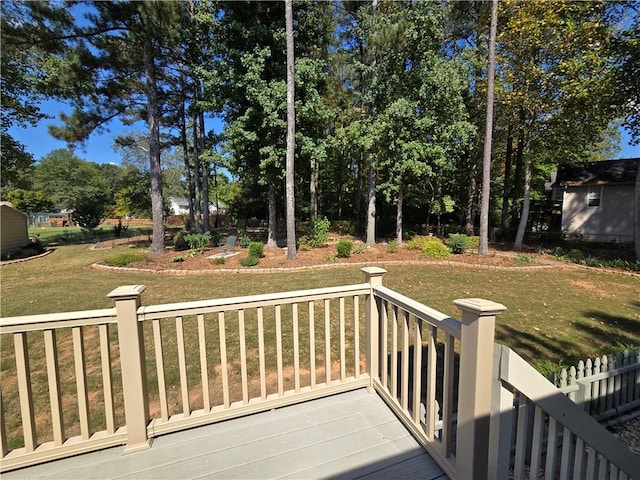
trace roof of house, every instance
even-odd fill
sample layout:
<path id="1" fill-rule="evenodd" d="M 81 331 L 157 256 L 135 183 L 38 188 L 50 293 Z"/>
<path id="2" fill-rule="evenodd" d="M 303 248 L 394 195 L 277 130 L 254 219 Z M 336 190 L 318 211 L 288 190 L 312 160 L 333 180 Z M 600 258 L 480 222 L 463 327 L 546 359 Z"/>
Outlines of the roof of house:
<path id="1" fill-rule="evenodd" d="M 559 169 L 555 184 L 561 185 L 570 186 L 590 185 L 609 184 L 613 183 L 620 184 L 634 184 L 640 163 L 640 158 L 629 159 L 612 160 L 597 162 L 592 162 L 581 166 L 565 167 Z"/>
<path id="2" fill-rule="evenodd" d="M 9 202 L 4 201 L 0 201 L 0 206 L 3 207 L 9 208 L 14 211 L 26 217 L 26 213 L 22 212 L 16 208 Z"/>

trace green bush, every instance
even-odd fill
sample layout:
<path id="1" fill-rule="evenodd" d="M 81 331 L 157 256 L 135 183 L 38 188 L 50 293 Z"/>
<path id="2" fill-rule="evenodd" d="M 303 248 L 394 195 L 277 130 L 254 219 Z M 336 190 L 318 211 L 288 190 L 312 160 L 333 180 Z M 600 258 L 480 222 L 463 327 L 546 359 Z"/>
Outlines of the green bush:
<path id="1" fill-rule="evenodd" d="M 225 257 L 215 257 L 212 259 L 212 263 L 215 265 L 220 265 L 225 264 Z"/>
<path id="2" fill-rule="evenodd" d="M 259 258 L 250 256 L 245 258 L 241 258 L 239 261 L 240 264 L 245 267 L 249 267 L 257 265 L 259 262 Z"/>
<path id="3" fill-rule="evenodd" d="M 576 263 L 580 263 L 584 258 L 585 257 L 583 252 L 579 249 L 573 249 L 569 251 L 569 252 L 566 256 L 570 261 Z"/>
<path id="4" fill-rule="evenodd" d="M 263 257 L 264 249 L 264 244 L 261 242 L 251 242 L 248 248 L 248 256 L 251 257 L 259 258 Z"/>
<path id="5" fill-rule="evenodd" d="M 330 225 L 329 220 L 325 217 L 318 217 L 314 222 L 310 230 L 309 237 L 310 245 L 315 248 L 324 246 L 327 242 L 329 237 Z"/>
<path id="6" fill-rule="evenodd" d="M 449 250 L 439 239 L 435 238 L 430 238 L 430 240 L 424 242 L 421 251 L 421 256 L 429 258 L 441 259 L 446 258 L 451 256 L 451 252 Z"/>
<path id="7" fill-rule="evenodd" d="M 392 240 L 387 244 L 386 249 L 388 253 L 395 253 L 399 249 L 399 245 L 397 241 L 396 240 Z"/>
<path id="8" fill-rule="evenodd" d="M 251 243 L 251 238 L 246 235 L 245 235 L 241 237 L 238 243 L 241 248 L 248 248 Z"/>
<path id="9" fill-rule="evenodd" d="M 350 258 L 352 249 L 353 245 L 353 242 L 349 240 L 344 239 L 337 241 L 336 248 L 336 253 L 338 258 Z"/>
<path id="10" fill-rule="evenodd" d="M 535 258 L 532 256 L 520 253 L 516 255 L 516 263 L 520 265 L 527 264 L 535 263 Z"/>
<path id="11" fill-rule="evenodd" d="M 184 257 L 180 256 L 174 256 L 173 258 L 172 256 L 171 262 L 176 263 L 180 262 L 184 262 Z"/>
<path id="12" fill-rule="evenodd" d="M 211 235 L 208 231 L 204 233 L 196 234 L 189 234 L 184 236 L 184 241 L 188 244 L 192 254 L 202 254 L 211 239 Z"/>
<path id="13" fill-rule="evenodd" d="M 470 249 L 474 250 L 478 250 L 480 242 L 480 237 L 478 236 L 468 236 L 468 244 L 467 248 Z"/>
<path id="14" fill-rule="evenodd" d="M 423 236 L 417 235 L 410 239 L 407 243 L 407 248 L 414 250 L 422 250 L 425 243 L 435 240 L 438 240 L 434 237 L 428 236 Z"/>
<path id="15" fill-rule="evenodd" d="M 131 263 L 142 261 L 146 261 L 146 253 L 140 252 L 125 252 L 127 253 L 122 253 L 115 256 L 106 258 L 104 261 L 105 264 L 111 266 L 125 266 Z"/>
<path id="16" fill-rule="evenodd" d="M 469 247 L 469 237 L 465 234 L 450 234 L 446 241 L 446 244 L 454 254 L 461 254 L 465 252 Z"/>
<path id="17" fill-rule="evenodd" d="M 173 238 L 174 248 L 176 251 L 180 251 L 185 250 L 189 247 L 184 237 L 188 235 L 189 234 L 185 231 L 180 231 L 175 234 Z"/>

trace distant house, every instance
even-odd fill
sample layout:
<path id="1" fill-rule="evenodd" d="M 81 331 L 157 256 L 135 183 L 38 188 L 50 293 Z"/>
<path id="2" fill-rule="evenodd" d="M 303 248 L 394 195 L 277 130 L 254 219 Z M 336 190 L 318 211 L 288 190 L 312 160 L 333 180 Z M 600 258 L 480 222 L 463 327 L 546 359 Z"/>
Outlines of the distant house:
<path id="1" fill-rule="evenodd" d="M 0 235 L 1 239 L 0 246 L 0 254 L 4 256 L 6 254 L 20 249 L 26 246 L 29 242 L 27 222 L 27 216 L 23 213 L 16 209 L 9 202 L 0 202 Z"/>
<path id="2" fill-rule="evenodd" d="M 172 215 L 185 215 L 189 214 L 189 203 L 188 199 L 184 197 L 169 196 L 169 207 Z M 224 214 L 227 207 L 220 202 L 218 202 L 218 209 L 213 202 L 209 202 L 209 214 Z"/>
<path id="3" fill-rule="evenodd" d="M 561 224 L 562 232 L 571 237 L 577 237 L 585 241 L 629 243 L 634 242 L 634 222 L 638 206 L 634 206 L 635 199 L 636 177 L 639 173 L 640 158 L 588 163 L 584 166 L 559 169 L 553 187 L 552 199 L 561 201 L 562 217 Z"/>

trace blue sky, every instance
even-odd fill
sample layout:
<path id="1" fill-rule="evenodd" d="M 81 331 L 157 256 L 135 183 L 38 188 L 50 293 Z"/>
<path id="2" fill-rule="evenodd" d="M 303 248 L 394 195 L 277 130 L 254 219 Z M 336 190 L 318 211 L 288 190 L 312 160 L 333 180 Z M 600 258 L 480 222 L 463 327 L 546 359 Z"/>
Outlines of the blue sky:
<path id="1" fill-rule="evenodd" d="M 57 118 L 42 121 L 37 127 L 20 128 L 16 127 L 10 129 L 10 134 L 18 141 L 25 145 L 27 151 L 33 155 L 36 161 L 57 148 L 67 148 L 66 143 L 55 139 L 48 134 L 47 125 L 58 123 L 57 114 L 64 109 L 65 105 L 54 102 L 49 102 L 42 105 L 42 110 Z M 141 123 L 125 127 L 117 119 L 110 122 L 106 127 L 111 131 L 100 134 L 93 134 L 83 147 L 76 148 L 75 153 L 78 157 L 101 164 L 106 163 L 120 163 L 120 158 L 113 148 L 113 141 L 116 136 L 136 128 L 144 131 L 145 125 Z M 640 157 L 640 146 L 633 146 L 629 144 L 630 137 L 626 131 L 622 130 L 621 151 L 617 158 L 629 158 Z M 220 133 L 222 127 L 221 122 L 213 120 L 207 127 L 215 129 L 216 133 Z"/>

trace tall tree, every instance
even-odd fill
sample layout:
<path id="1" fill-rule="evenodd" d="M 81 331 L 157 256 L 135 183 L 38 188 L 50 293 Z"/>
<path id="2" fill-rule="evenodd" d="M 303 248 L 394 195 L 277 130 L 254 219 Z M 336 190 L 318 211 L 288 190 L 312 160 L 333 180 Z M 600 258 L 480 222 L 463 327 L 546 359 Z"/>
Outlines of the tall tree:
<path id="1" fill-rule="evenodd" d="M 141 1 L 137 2 L 89 2 L 86 7 L 85 20 L 76 26 L 73 53 L 62 57 L 68 75 L 60 76 L 60 88 L 66 87 L 66 96 L 72 101 L 74 109 L 71 115 L 63 115 L 64 127 L 49 129 L 55 136 L 73 143 L 85 140 L 92 132 L 102 130 L 108 121 L 117 116 L 122 116 L 127 121 L 143 120 L 147 124 L 149 139 L 149 155 L 153 232 L 151 253 L 160 253 L 164 251 L 164 235 L 162 181 L 160 158 L 160 133 L 162 114 L 161 99 L 169 69 L 167 53 L 178 40 L 184 13 L 182 3 Z"/>
<path id="2" fill-rule="evenodd" d="M 498 0 L 492 0 L 491 27 L 489 46 L 487 90 L 487 98 L 483 163 L 482 199 L 481 204 L 480 231 L 480 241 L 478 253 L 481 255 L 488 255 L 489 210 L 491 179 L 491 160 L 492 144 L 493 122 L 493 114 L 495 71 L 495 47 L 497 31 L 497 22 Z"/>
<path id="3" fill-rule="evenodd" d="M 286 59 L 287 81 L 287 135 L 286 166 L 286 218 L 287 240 L 287 259 L 292 260 L 297 259 L 296 242 L 295 215 L 294 165 L 295 155 L 295 80 L 294 65 L 295 61 L 294 48 L 293 15 L 293 0 L 285 0 L 286 34 Z"/>

